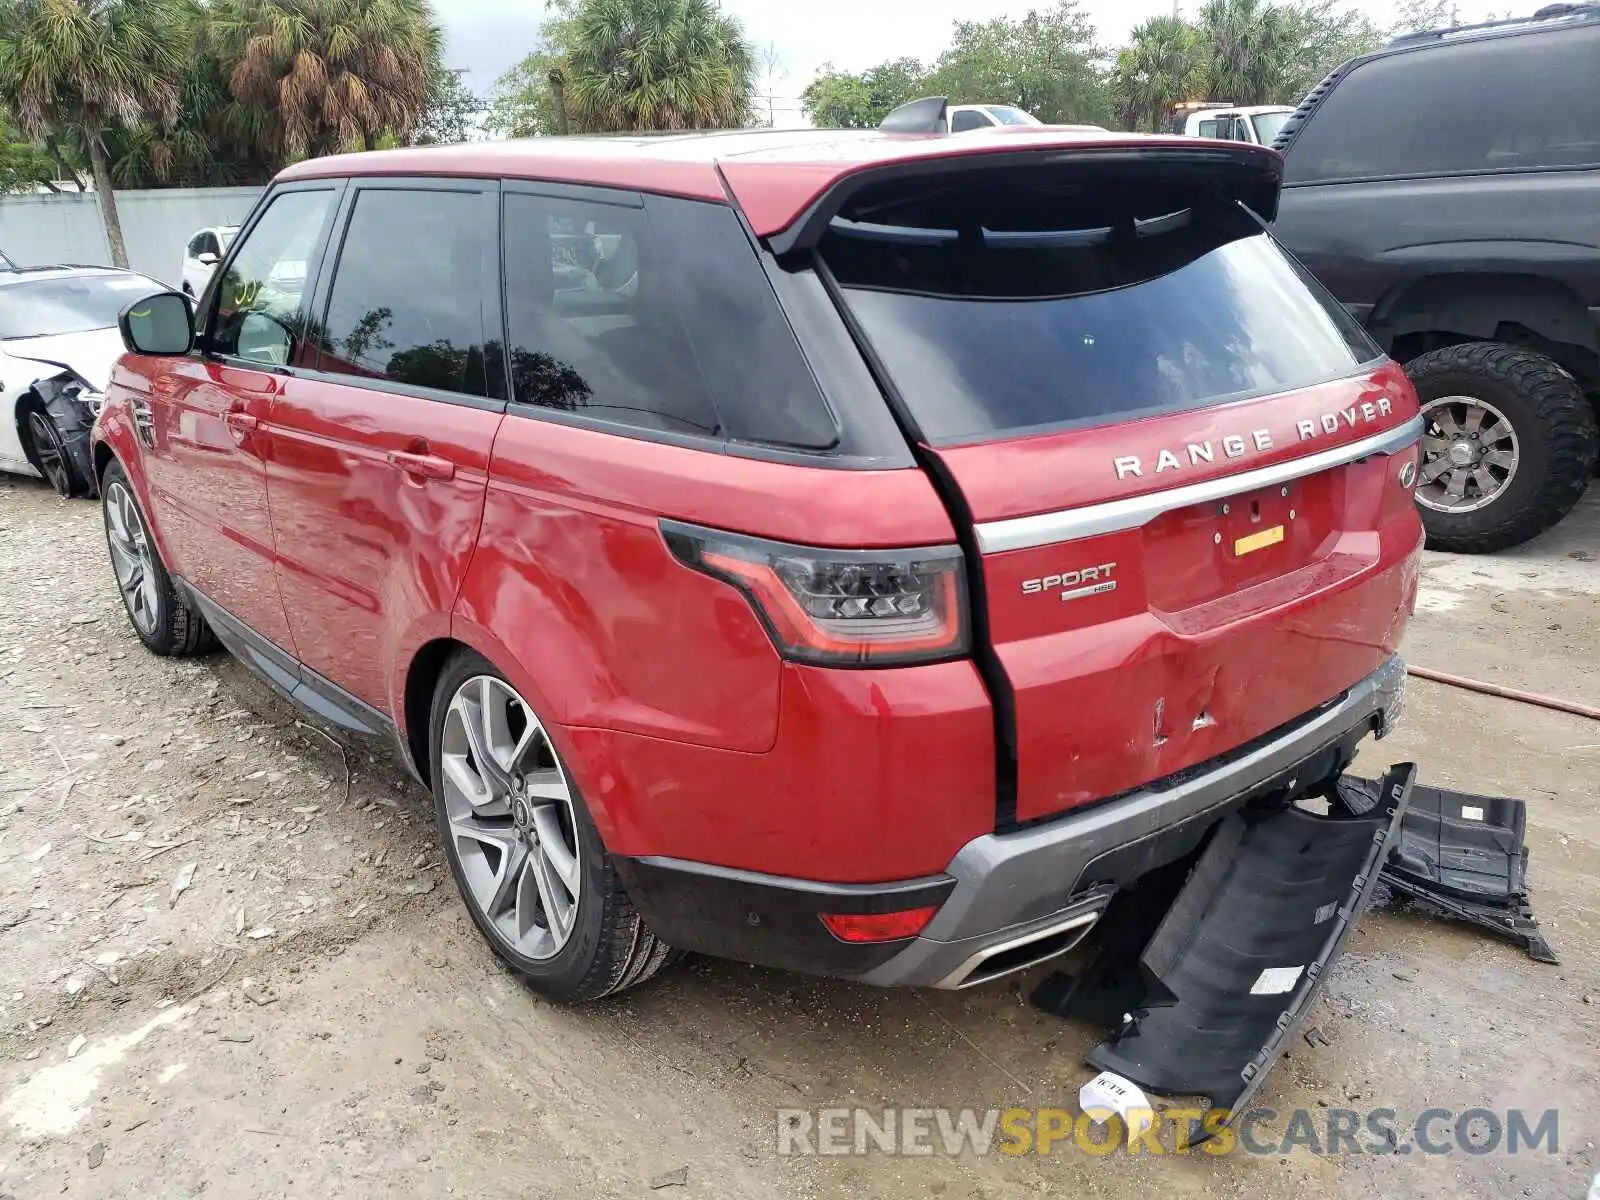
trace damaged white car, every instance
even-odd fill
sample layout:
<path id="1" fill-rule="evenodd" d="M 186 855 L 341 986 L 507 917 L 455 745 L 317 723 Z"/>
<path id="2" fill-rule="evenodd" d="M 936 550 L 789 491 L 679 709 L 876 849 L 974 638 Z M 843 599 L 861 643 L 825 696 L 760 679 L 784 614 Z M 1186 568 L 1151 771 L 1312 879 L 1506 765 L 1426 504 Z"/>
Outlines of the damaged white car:
<path id="1" fill-rule="evenodd" d="M 124 350 L 116 321 L 126 304 L 165 286 L 144 276 L 122 270 L 92 267 L 20 268 L 0 274 L 0 470 L 44 477 L 64 497 L 94 494 L 95 484 L 90 458 L 89 434 L 113 366 Z"/>

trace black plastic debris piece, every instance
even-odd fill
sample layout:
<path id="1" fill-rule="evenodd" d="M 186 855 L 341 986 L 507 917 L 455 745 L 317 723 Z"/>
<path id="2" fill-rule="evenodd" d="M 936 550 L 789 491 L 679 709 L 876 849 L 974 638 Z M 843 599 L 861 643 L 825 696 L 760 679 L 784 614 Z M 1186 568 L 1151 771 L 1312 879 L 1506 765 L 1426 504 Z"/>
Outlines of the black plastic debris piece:
<path id="1" fill-rule="evenodd" d="M 1089 1054 L 1089 1062 L 1159 1094 L 1206 1096 L 1212 1107 L 1237 1113 L 1247 1106 L 1306 1014 L 1327 973 L 1371 899 L 1383 862 L 1396 840 L 1416 774 L 1413 764 L 1392 767 L 1366 816 L 1334 809 L 1326 816 L 1289 805 L 1266 813 L 1244 812 L 1223 818 L 1141 949 L 1138 929 L 1105 943 L 1086 974 L 1076 980 L 1050 979 L 1033 995 L 1035 1004 L 1063 1016 L 1108 1019 L 1117 1029 Z M 1209 1135 L 1196 1123 L 1190 1136 L 1195 1142 Z M 1146 899 L 1146 907 L 1161 910 L 1163 896 Z M 1115 930 L 1109 909 L 1100 927 Z"/>
<path id="2" fill-rule="evenodd" d="M 1528 851 L 1524 844 L 1526 812 L 1524 801 L 1417 786 L 1401 827 L 1400 837 L 1382 872 L 1382 881 L 1390 890 L 1442 915 L 1464 920 L 1518 945 L 1537 961 L 1556 965 L 1558 959 L 1533 917 L 1526 881 Z M 1379 785 L 1376 781 L 1345 775 L 1337 782 L 1337 800 L 1351 811 L 1363 811 Z"/>

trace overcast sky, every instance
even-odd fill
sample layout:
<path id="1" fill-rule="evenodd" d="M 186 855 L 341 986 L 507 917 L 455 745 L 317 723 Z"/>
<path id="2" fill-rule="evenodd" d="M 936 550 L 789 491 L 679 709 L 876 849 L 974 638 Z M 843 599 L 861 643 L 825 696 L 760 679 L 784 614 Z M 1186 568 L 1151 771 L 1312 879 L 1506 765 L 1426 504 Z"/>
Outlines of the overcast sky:
<path id="1" fill-rule="evenodd" d="M 773 46 L 782 64 L 773 92 L 792 102 L 823 63 L 830 61 L 843 69 L 858 70 L 887 59 L 905 56 L 932 59 L 948 44 L 951 27 L 957 19 L 986 19 L 1001 15 L 1017 16 L 1050 0 L 722 0 L 723 8 L 739 17 L 757 46 Z M 469 87 L 481 94 L 532 46 L 542 15 L 542 5 L 524 0 L 434 0 L 448 35 L 448 65 L 466 69 Z M 1172 9 L 1172 0 L 1086 0 L 1083 6 L 1093 21 L 1102 44 L 1118 44 L 1140 20 Z M 1396 19 L 1394 0 L 1349 0 L 1385 28 Z M 1490 5 L 1483 0 L 1459 0 L 1460 20 L 1480 19 Z M 1181 0 L 1184 11 L 1193 13 L 1200 0 Z M 1526 0 L 1530 12 L 1540 0 Z"/>

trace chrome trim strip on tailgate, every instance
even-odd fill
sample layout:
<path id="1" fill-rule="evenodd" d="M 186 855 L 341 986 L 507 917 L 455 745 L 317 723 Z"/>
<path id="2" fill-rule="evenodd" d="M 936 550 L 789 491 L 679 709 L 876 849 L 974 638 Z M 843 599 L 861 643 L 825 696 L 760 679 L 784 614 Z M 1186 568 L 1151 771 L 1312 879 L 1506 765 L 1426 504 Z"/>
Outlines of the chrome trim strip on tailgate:
<path id="1" fill-rule="evenodd" d="M 1358 441 L 1285 462 L 1221 478 L 1124 499 L 1053 512 L 976 524 L 976 536 L 980 552 L 995 553 L 1041 546 L 1140 527 L 1166 512 L 1282 484 L 1377 454 L 1391 454 L 1410 446 L 1422 435 L 1423 421 L 1420 415 L 1402 425 Z"/>

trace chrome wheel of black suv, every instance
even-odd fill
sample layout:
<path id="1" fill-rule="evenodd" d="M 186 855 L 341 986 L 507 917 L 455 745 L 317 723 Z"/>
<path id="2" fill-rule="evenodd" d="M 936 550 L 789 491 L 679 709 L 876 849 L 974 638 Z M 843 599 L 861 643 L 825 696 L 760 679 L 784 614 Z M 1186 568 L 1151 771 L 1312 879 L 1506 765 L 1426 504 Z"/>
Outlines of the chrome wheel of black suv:
<path id="1" fill-rule="evenodd" d="M 1418 392 L 1425 424 L 1416 494 L 1430 548 L 1467 553 L 1490 552 L 1518 544 L 1553 526 L 1574 507 L 1591 481 L 1600 444 L 1593 407 L 1573 377 L 1555 362 L 1537 353 L 1499 343 L 1468 343 L 1435 350 L 1406 364 Z"/>

